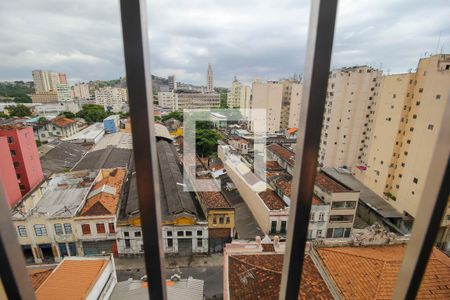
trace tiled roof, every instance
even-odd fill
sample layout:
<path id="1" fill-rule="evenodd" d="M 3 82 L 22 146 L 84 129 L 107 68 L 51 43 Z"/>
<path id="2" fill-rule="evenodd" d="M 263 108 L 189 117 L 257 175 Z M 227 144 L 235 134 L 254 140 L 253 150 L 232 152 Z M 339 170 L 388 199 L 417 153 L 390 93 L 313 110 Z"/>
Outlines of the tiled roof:
<path id="1" fill-rule="evenodd" d="M 290 128 L 286 131 L 290 134 L 292 134 L 298 131 L 298 128 L 292 127 L 293 128 Z"/>
<path id="2" fill-rule="evenodd" d="M 269 189 L 266 190 L 266 191 L 259 193 L 259 195 L 266 205 L 270 210 L 278 210 L 286 208 L 287 205 L 284 202 L 273 190 Z"/>
<path id="3" fill-rule="evenodd" d="M 291 180 L 288 180 L 284 178 L 281 178 L 275 181 L 275 186 L 279 188 L 283 193 L 285 195 L 288 197 L 291 197 Z"/>
<path id="4" fill-rule="evenodd" d="M 87 216 L 111 214 L 116 214 L 118 206 L 122 185 L 124 181 L 126 173 L 124 169 L 118 168 L 117 169 L 107 170 L 101 170 L 104 174 L 104 178 L 97 182 L 92 189 L 80 214 L 82 216 Z"/>
<path id="5" fill-rule="evenodd" d="M 285 161 L 292 166 L 294 166 L 295 162 L 295 153 L 284 147 L 278 144 L 272 144 L 268 146 L 267 145 L 267 149 Z"/>
<path id="6" fill-rule="evenodd" d="M 221 208 L 229 208 L 231 207 L 224 197 L 220 192 L 216 192 L 210 191 L 211 192 L 206 191 L 204 192 L 199 192 L 200 198 L 200 200 L 204 203 L 206 207 L 210 209 Z"/>
<path id="7" fill-rule="evenodd" d="M 277 161 L 267 161 L 266 163 L 266 167 L 267 171 L 273 171 L 282 170 L 283 168 L 279 165 Z"/>
<path id="8" fill-rule="evenodd" d="M 318 187 L 327 191 L 334 192 L 349 192 L 352 191 L 348 188 L 340 184 L 336 181 L 322 172 L 318 172 L 316 176 L 315 183 Z"/>
<path id="9" fill-rule="evenodd" d="M 312 200 L 312 205 L 324 205 L 325 203 L 324 201 L 319 198 L 315 195 L 313 195 Z"/>
<path id="10" fill-rule="evenodd" d="M 326 269 L 345 299 L 391 299 L 401 265 L 403 257 L 405 253 L 406 245 L 389 245 L 391 246 L 321 248 L 316 249 Z M 435 248 L 431 255 L 420 287 L 417 295 L 417 299 L 450 299 L 450 258 Z"/>
<path id="11" fill-rule="evenodd" d="M 28 273 L 34 290 L 37 290 L 52 272 L 53 268 L 49 268 L 29 269 L 28 267 Z"/>
<path id="12" fill-rule="evenodd" d="M 109 260 L 103 259 L 79 259 L 75 260 L 63 260 L 36 292 L 36 298 L 39 300 L 58 300 L 63 299 L 68 300 L 77 299 L 85 299 L 100 274 L 100 273 Z"/>
<path id="13" fill-rule="evenodd" d="M 268 253 L 266 254 L 236 255 L 230 255 L 228 259 L 228 271 L 229 293 L 231 300 L 238 299 L 242 300 L 259 299 L 269 300 L 270 299 L 278 299 L 280 287 L 283 261 L 283 254 L 274 254 Z M 331 294 L 309 255 L 306 254 L 302 272 L 302 285 L 298 299 L 333 299 Z"/>
<path id="14" fill-rule="evenodd" d="M 59 116 L 50 121 L 52 122 L 51 123 L 59 127 L 65 127 L 72 124 L 76 123 L 77 122 L 73 120 L 65 117 L 63 116 Z"/>

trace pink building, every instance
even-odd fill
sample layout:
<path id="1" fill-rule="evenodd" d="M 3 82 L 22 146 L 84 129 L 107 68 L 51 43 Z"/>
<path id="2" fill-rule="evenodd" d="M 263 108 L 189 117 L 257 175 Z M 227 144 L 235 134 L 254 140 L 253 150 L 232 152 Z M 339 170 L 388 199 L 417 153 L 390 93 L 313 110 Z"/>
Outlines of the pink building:
<path id="1" fill-rule="evenodd" d="M 12 158 L 13 164 L 21 193 L 24 195 L 38 184 L 43 178 L 43 174 L 32 127 L 27 127 L 19 125 L 4 125 L 0 127 L 0 137 L 6 137 L 10 152 L 10 157 Z"/>
<path id="2" fill-rule="evenodd" d="M 13 162 L 11 156 L 9 147 L 6 138 L 0 136 L 0 183 L 3 187 L 7 202 L 12 207 L 22 196 L 19 188 L 17 176 L 15 170 L 13 166 Z"/>

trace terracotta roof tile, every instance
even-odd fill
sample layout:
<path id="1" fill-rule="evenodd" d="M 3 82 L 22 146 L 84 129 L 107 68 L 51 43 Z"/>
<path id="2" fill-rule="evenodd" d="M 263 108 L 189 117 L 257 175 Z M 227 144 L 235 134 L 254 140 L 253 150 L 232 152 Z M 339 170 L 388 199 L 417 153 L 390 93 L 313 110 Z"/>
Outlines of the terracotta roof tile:
<path id="1" fill-rule="evenodd" d="M 103 179 L 97 182 L 91 190 L 91 193 L 98 189 L 102 189 L 102 191 L 87 199 L 86 202 L 81 211 L 80 216 L 91 216 L 96 215 L 115 214 L 117 210 L 121 191 L 121 188 L 125 178 L 126 173 L 124 169 L 118 168 L 116 169 L 108 170 L 104 170 L 101 172 L 109 172 L 109 174 L 105 174 Z M 116 190 L 114 195 L 106 191 L 110 186 Z"/>
<path id="2" fill-rule="evenodd" d="M 28 273 L 34 290 L 37 290 L 52 272 L 53 268 L 40 268 L 38 269 L 28 269 Z"/>
<path id="3" fill-rule="evenodd" d="M 293 128 L 290 128 L 286 131 L 290 134 L 292 134 L 298 131 L 298 128 L 292 127 Z"/>
<path id="4" fill-rule="evenodd" d="M 278 144 L 272 144 L 268 146 L 267 145 L 267 149 L 285 161 L 292 166 L 294 166 L 295 162 L 295 153 L 284 147 Z"/>
<path id="5" fill-rule="evenodd" d="M 350 189 L 342 185 L 324 173 L 320 172 L 316 174 L 315 184 L 318 186 L 322 189 L 332 192 L 347 192 L 351 191 Z"/>
<path id="6" fill-rule="evenodd" d="M 204 203 L 206 207 L 210 209 L 219 208 L 231 208 L 230 204 L 229 204 L 221 193 L 222 192 L 214 192 L 210 191 L 212 192 L 199 192 L 200 197 L 200 201 Z"/>
<path id="7" fill-rule="evenodd" d="M 283 260 L 283 254 L 263 253 L 265 254 L 237 255 L 230 255 L 228 262 L 228 276 L 230 299 L 238 299 L 242 300 L 259 299 L 269 300 L 278 298 L 280 288 Z M 305 258 L 302 273 L 302 286 L 300 292 L 299 299 L 333 299 L 333 298 L 321 276 L 308 254 Z"/>
<path id="8" fill-rule="evenodd" d="M 269 189 L 266 190 L 266 191 L 259 193 L 259 195 L 266 205 L 270 210 L 278 210 L 286 208 L 287 205 L 284 202 L 273 190 Z"/>
<path id="9" fill-rule="evenodd" d="M 85 299 L 90 290 L 95 282 L 104 266 L 109 262 L 105 259 L 91 260 L 63 260 L 36 292 L 36 298 L 39 300 L 57 300 L 64 299 L 66 300 Z"/>
<path id="10" fill-rule="evenodd" d="M 75 123 L 77 122 L 73 120 L 65 117 L 63 116 L 59 116 L 51 120 L 51 123 L 57 126 L 62 127 L 64 127 Z"/>
<path id="11" fill-rule="evenodd" d="M 316 249 L 326 269 L 343 295 L 345 299 L 391 299 L 406 248 L 406 245 L 392 245 L 390 246 L 366 247 L 350 247 L 320 248 Z M 450 258 L 445 255 L 435 248 L 430 257 L 421 286 L 418 292 L 417 299 L 426 299 L 431 298 L 450 299 Z"/>
<path id="12" fill-rule="evenodd" d="M 284 169 L 279 165 L 279 163 L 277 161 L 267 161 L 266 163 L 266 167 L 267 171 L 279 171 Z"/>

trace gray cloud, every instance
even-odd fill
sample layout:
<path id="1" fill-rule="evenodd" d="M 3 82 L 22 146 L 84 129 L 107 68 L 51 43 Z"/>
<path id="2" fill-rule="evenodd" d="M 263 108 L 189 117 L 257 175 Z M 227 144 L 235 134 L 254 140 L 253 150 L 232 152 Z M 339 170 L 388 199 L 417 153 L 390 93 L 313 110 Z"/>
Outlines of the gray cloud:
<path id="1" fill-rule="evenodd" d="M 303 72 L 309 9 L 309 1 L 282 0 L 276 1 L 238 0 L 218 1 L 196 0 L 187 1 L 171 0 L 154 0 L 148 2 L 148 15 L 152 73 L 163 76 L 175 73 L 179 80 L 204 85 L 207 63 L 212 62 L 217 84 L 228 87 L 234 75 L 249 83 L 256 75 L 265 79 L 276 79 Z M 40 68 L 66 72 L 71 81 L 98 79 L 110 79 L 124 76 L 123 54 L 118 1 L 104 0 L 88 0 L 66 1 L 45 0 L 35 1 L 16 0 L 0 2 L 0 80 L 31 79 L 31 70 Z M 392 72 L 404 72 L 415 67 L 419 58 L 426 52 L 432 53 L 436 52 L 439 36 L 445 53 L 450 51 L 450 8 L 446 0 L 426 1 L 404 1 L 342 0 L 339 7 L 332 63 L 333 67 L 367 64 Z"/>

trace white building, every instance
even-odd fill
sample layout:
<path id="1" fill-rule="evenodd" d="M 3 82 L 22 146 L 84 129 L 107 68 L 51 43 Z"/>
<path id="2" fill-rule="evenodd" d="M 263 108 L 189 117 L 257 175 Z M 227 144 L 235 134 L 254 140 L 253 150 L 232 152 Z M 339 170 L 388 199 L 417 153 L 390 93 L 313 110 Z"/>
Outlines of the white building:
<path id="1" fill-rule="evenodd" d="M 179 111 L 186 109 L 199 109 L 220 108 L 220 95 L 216 93 L 210 92 L 212 93 L 203 93 L 188 91 L 179 91 L 174 94 L 174 98 L 175 106 L 174 110 Z"/>
<path id="2" fill-rule="evenodd" d="M 113 112 L 119 112 L 123 111 L 128 101 L 127 90 L 123 88 L 105 87 L 95 91 L 95 103 L 103 106 L 106 110 L 110 110 Z"/>
<path id="3" fill-rule="evenodd" d="M 47 122 L 39 123 L 33 123 L 33 130 L 35 135 L 35 139 L 43 142 L 47 142 L 51 141 L 55 139 L 64 138 L 68 138 L 72 136 L 76 133 L 81 129 L 78 123 L 74 120 L 66 118 L 63 116 L 58 116 Z"/>
<path id="4" fill-rule="evenodd" d="M 213 92 L 214 90 L 213 76 L 213 72 L 211 64 L 208 64 L 207 75 L 207 92 Z"/>
<path id="5" fill-rule="evenodd" d="M 56 90 L 58 99 L 58 102 L 65 102 L 72 101 L 72 94 L 71 90 L 67 84 L 62 84 L 58 83 L 56 86 Z"/>
<path id="6" fill-rule="evenodd" d="M 158 92 L 158 105 L 163 108 L 171 109 L 173 111 L 175 106 L 174 99 L 174 95 L 173 91 L 169 91 L 171 92 Z"/>

